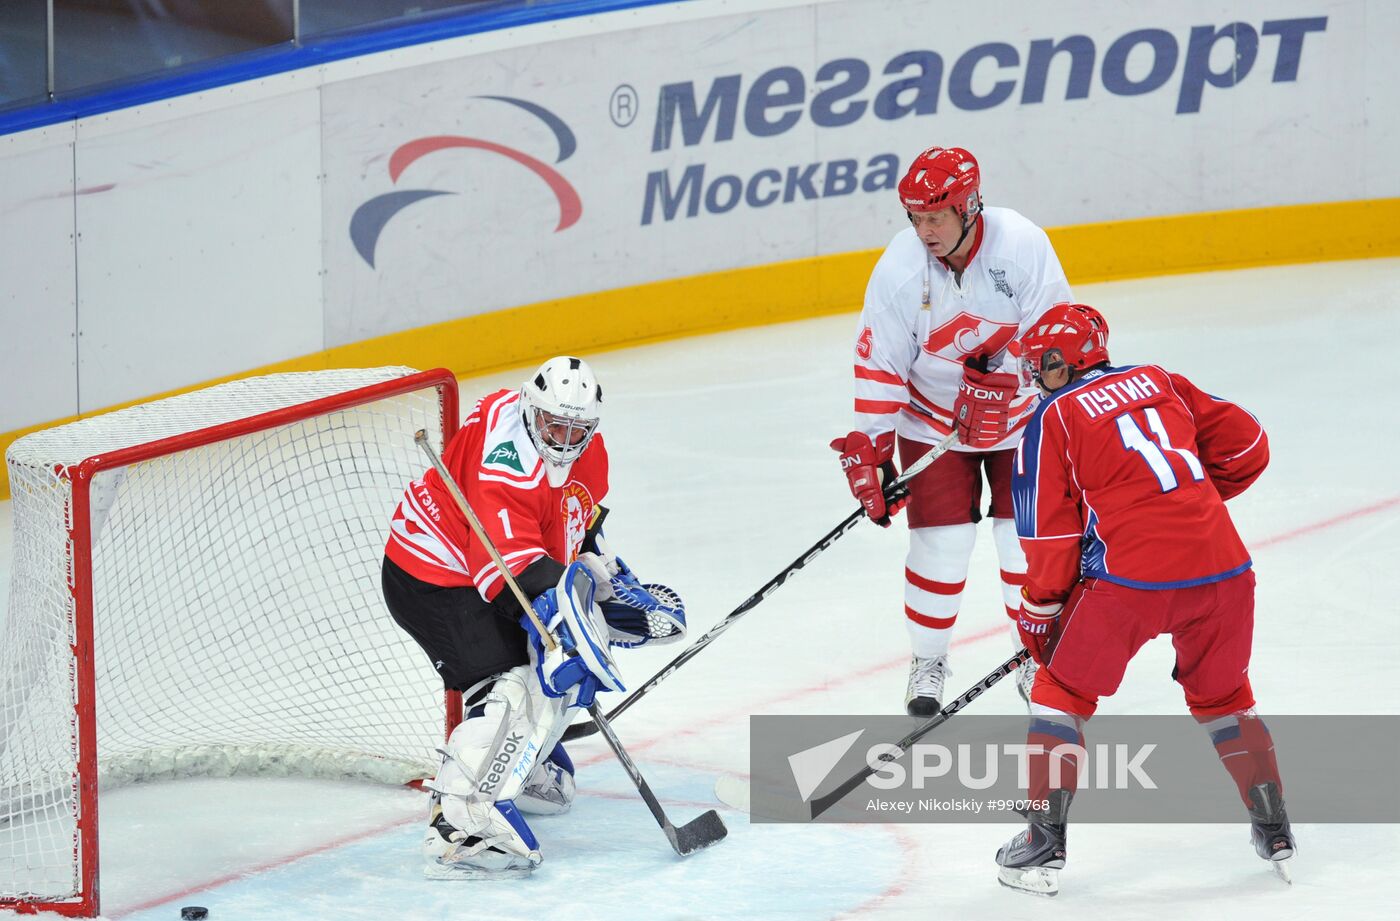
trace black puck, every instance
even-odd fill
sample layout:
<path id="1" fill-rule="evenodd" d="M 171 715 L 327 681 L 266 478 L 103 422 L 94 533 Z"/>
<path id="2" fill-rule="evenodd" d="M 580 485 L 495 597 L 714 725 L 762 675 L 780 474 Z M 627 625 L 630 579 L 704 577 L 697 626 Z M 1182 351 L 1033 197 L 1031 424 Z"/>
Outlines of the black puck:
<path id="1" fill-rule="evenodd" d="M 200 906 L 187 906 L 181 908 L 181 917 L 182 921 L 203 921 L 208 918 L 208 908 Z"/>

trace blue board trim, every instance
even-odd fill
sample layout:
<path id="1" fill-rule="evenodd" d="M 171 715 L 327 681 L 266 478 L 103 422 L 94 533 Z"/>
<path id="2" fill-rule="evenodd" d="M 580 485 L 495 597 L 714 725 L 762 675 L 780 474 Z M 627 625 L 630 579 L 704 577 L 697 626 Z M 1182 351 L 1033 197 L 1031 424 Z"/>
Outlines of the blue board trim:
<path id="1" fill-rule="evenodd" d="M 312 39 L 297 47 L 289 43 L 248 52 L 158 76 L 140 78 L 101 90 L 64 95 L 51 101 L 0 112 L 0 136 L 66 122 L 85 117 L 358 56 L 491 31 L 577 17 L 680 2 L 685 0 L 567 0 L 544 6 L 520 6 L 454 12 L 401 25 L 368 27 Z"/>

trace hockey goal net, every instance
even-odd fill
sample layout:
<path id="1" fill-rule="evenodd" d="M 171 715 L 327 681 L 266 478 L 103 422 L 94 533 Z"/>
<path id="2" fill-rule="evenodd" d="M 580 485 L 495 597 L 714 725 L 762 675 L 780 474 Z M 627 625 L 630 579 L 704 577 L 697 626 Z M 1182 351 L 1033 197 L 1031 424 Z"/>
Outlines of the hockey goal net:
<path id="1" fill-rule="evenodd" d="M 238 381 L 37 432 L 16 441 L 6 454 L 13 501 L 13 572 L 0 650 L 0 907 L 42 908 L 80 916 L 97 913 L 97 789 L 134 781 L 196 775 L 270 774 L 348 777 L 402 783 L 432 775 L 449 705 L 417 646 L 395 627 L 380 598 L 379 571 L 389 518 L 406 485 L 428 466 L 413 436 L 424 428 L 439 452 L 458 426 L 456 381 L 448 371 L 379 368 L 280 374 Z"/>

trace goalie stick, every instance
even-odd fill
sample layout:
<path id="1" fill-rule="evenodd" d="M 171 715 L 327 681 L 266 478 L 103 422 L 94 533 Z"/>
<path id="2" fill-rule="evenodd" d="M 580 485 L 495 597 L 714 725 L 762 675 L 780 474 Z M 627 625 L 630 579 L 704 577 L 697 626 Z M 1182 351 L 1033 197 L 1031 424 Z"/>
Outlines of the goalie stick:
<path id="1" fill-rule="evenodd" d="M 870 764 L 843 782 L 833 791 L 810 801 L 811 819 L 816 819 L 859 786 L 885 764 L 892 762 L 903 756 L 913 744 L 953 716 L 960 710 L 1030 658 L 1030 652 L 1025 647 L 945 707 L 938 713 L 917 727 L 888 750 L 880 755 L 875 764 Z"/>
<path id="2" fill-rule="evenodd" d="M 717 638 L 748 612 L 780 587 L 790 578 L 856 526 L 865 514 L 864 507 L 858 507 L 855 511 L 699 638 L 607 714 L 607 719 L 614 720 Z M 958 441 L 954 432 L 934 446 L 898 476 L 886 489 L 886 501 L 894 501 L 908 494 L 908 481 L 928 467 Z M 590 736 L 599 730 L 596 723 L 582 722 L 570 726 L 564 734 L 563 741 L 571 741 Z"/>
<path id="3" fill-rule="evenodd" d="M 678 828 L 671 822 L 640 771 L 616 735 L 596 699 L 587 707 L 595 725 L 601 729 L 605 738 L 677 854 L 684 856 L 723 840 L 727 835 L 727 829 L 715 810 L 710 810 Z M 525 613 L 534 624 L 550 650 L 557 648 L 557 643 L 543 624 L 470 506 L 464 494 L 429 442 L 425 429 L 415 433 L 415 442 L 425 453 L 467 520 L 476 538 L 481 542 Z"/>

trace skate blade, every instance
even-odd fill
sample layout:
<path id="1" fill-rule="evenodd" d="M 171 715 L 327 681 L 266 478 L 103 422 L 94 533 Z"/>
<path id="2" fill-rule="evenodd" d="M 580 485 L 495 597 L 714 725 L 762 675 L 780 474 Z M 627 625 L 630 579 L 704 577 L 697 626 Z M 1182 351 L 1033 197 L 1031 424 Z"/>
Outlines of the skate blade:
<path id="1" fill-rule="evenodd" d="M 1293 881 L 1291 872 L 1292 856 L 1290 856 L 1269 861 L 1276 876 L 1286 884 L 1292 885 Z"/>
<path id="2" fill-rule="evenodd" d="M 520 879 L 529 877 L 537 866 L 538 862 L 502 868 L 490 868 L 455 862 L 440 858 L 426 862 L 424 868 L 424 878 L 434 880 L 499 880 Z"/>
<path id="3" fill-rule="evenodd" d="M 998 882 L 1005 887 L 1029 894 L 1053 898 L 1058 892 L 1058 868 L 1038 867 L 1016 868 L 1001 867 L 998 871 Z"/>
<path id="4" fill-rule="evenodd" d="M 567 814 L 571 808 L 571 803 L 559 803 L 543 798 L 528 797 L 521 793 L 515 800 L 517 808 L 520 812 L 530 815 L 541 816 L 549 816 Z"/>

